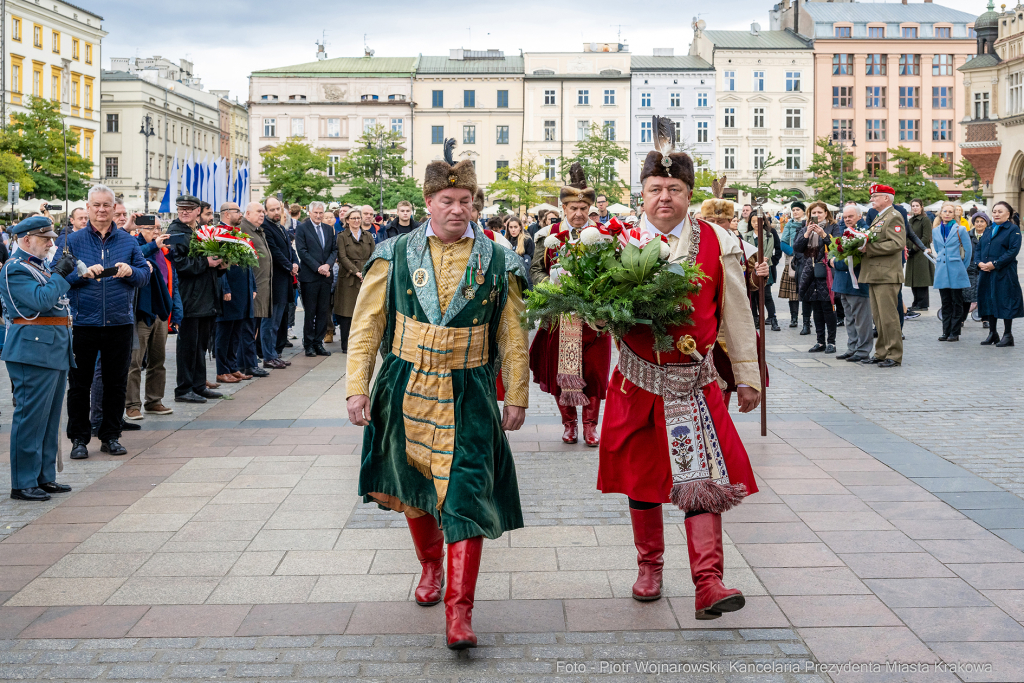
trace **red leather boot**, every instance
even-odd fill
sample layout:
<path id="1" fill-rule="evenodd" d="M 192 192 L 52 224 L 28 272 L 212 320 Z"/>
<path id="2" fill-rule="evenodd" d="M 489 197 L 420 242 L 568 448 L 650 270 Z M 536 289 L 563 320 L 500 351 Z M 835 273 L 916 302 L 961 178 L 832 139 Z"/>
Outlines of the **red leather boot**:
<path id="1" fill-rule="evenodd" d="M 585 444 L 590 447 L 597 447 L 599 443 L 598 426 L 601 401 L 597 398 L 590 398 L 590 404 L 582 408 L 582 417 L 583 433 Z"/>
<path id="2" fill-rule="evenodd" d="M 662 576 L 664 560 L 664 526 L 662 509 L 660 505 L 647 511 L 630 508 L 630 512 L 635 546 L 638 551 L 637 561 L 639 569 L 638 578 L 632 589 L 633 598 L 639 601 L 652 601 L 660 598 L 663 584 Z"/>
<path id="3" fill-rule="evenodd" d="M 478 536 L 448 545 L 448 582 L 445 597 L 446 637 L 447 648 L 455 650 L 477 647 L 477 638 L 472 629 L 471 619 L 477 579 L 480 565 L 483 537 Z"/>
<path id="4" fill-rule="evenodd" d="M 704 513 L 686 518 L 685 523 L 691 573 L 695 588 L 695 618 L 699 620 L 709 620 L 718 618 L 725 612 L 737 611 L 745 606 L 745 599 L 739 590 L 726 588 L 722 582 L 724 571 L 724 556 L 721 515 Z"/>
<path id="5" fill-rule="evenodd" d="M 565 444 L 575 444 L 578 442 L 577 427 L 577 411 L 575 406 L 564 406 L 558 405 L 564 427 L 564 431 L 562 439 Z"/>
<path id="6" fill-rule="evenodd" d="M 415 592 L 416 602 L 422 606 L 433 606 L 441 601 L 444 582 L 444 538 L 435 518 L 428 513 L 416 518 L 407 517 L 417 556 L 422 566 L 421 578 Z"/>

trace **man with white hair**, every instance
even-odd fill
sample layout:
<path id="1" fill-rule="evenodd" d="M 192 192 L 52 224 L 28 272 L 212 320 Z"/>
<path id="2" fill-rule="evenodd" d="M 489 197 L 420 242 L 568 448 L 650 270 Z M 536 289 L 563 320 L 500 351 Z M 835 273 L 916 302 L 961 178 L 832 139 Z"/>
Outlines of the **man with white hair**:
<path id="1" fill-rule="evenodd" d="M 869 285 L 859 281 L 861 270 L 859 263 L 851 272 L 848 261 L 833 259 L 829 260 L 834 269 L 833 292 L 840 297 L 843 310 L 847 321 L 846 328 L 848 339 L 847 351 L 836 358 L 850 362 L 860 362 L 869 359 L 873 345 L 871 309 L 869 298 Z M 844 208 L 842 216 L 846 229 L 861 231 L 861 211 L 855 203 L 848 203 Z M 857 278 L 856 285 L 853 278 Z"/>
<path id="2" fill-rule="evenodd" d="M 243 329 L 241 356 L 243 373 L 257 377 L 266 376 L 270 373 L 259 367 L 256 338 L 257 330 L 261 330 L 262 321 L 272 316 L 272 298 L 271 283 L 273 264 L 263 225 L 265 213 L 264 207 L 258 202 L 250 202 L 245 208 L 239 227 L 245 233 L 249 235 L 258 256 L 258 265 L 253 269 L 256 285 L 256 297 L 254 303 L 254 318 L 250 319 L 252 328 Z"/>
<path id="3" fill-rule="evenodd" d="M 303 343 L 305 355 L 310 357 L 332 355 L 324 347 L 323 341 L 331 315 L 331 287 L 333 280 L 333 269 L 338 253 L 334 230 L 322 222 L 325 209 L 324 202 L 314 201 L 309 204 L 309 218 L 297 227 L 295 241 L 295 247 L 300 263 L 298 277 L 304 310 Z M 365 221 L 365 210 L 370 207 L 363 207 Z"/>
<path id="4" fill-rule="evenodd" d="M 871 311 L 878 333 L 874 356 L 862 362 L 876 365 L 883 368 L 900 367 L 902 362 L 903 349 L 898 300 L 904 277 L 902 265 L 902 255 L 906 245 L 903 216 L 893 208 L 895 192 L 892 187 L 876 183 L 870 188 L 872 206 L 878 212 L 872 221 L 869 230 L 873 240 L 862 247 L 864 255 L 861 265 L 861 281 L 870 284 Z"/>

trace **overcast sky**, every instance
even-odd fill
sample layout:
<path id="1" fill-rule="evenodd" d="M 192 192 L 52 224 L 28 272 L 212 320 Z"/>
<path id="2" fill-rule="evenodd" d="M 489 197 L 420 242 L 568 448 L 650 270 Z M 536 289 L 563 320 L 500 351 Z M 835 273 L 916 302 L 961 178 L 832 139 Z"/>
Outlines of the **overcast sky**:
<path id="1" fill-rule="evenodd" d="M 367 2 L 314 0 L 283 2 L 279 0 L 183 0 L 141 3 L 137 0 L 74 0 L 77 4 L 104 17 L 103 68 L 109 68 L 110 58 L 159 55 L 173 59 L 190 58 L 206 89 L 230 89 L 232 97 L 247 100 L 248 76 L 254 70 L 316 61 L 316 42 L 326 35 L 328 57 L 362 56 L 364 42 L 380 56 L 446 55 L 451 48 L 502 49 L 507 55 L 544 50 L 572 51 L 581 49 L 584 42 L 613 42 L 620 35 L 634 54 L 651 54 L 653 47 L 674 47 L 677 55 L 685 53 L 692 38 L 691 21 L 698 13 L 710 29 L 746 29 L 753 20 L 768 28 L 768 11 L 775 0 L 720 0 L 711 3 L 650 0 L 643 2 L 593 0 L 583 3 L 555 3 L 548 0 L 519 0 L 501 3 L 458 0 L 430 3 L 408 0 L 381 0 Z M 985 0 L 941 0 L 937 3 L 979 15 L 985 9 Z"/>

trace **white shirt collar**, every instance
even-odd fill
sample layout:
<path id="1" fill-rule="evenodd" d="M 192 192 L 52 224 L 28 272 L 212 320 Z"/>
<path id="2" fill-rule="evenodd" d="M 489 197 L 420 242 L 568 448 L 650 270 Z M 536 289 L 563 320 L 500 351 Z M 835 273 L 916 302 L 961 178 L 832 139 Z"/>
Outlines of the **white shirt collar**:
<path id="1" fill-rule="evenodd" d="M 687 226 L 689 219 L 689 214 L 686 214 L 683 220 L 668 233 L 662 233 L 659 229 L 649 222 L 645 213 L 640 225 L 644 231 L 653 236 L 659 237 L 663 234 L 667 236 L 674 236 L 681 239 L 683 229 Z"/>
<path id="2" fill-rule="evenodd" d="M 460 239 L 465 238 L 475 238 L 474 228 L 474 224 L 471 220 L 467 226 L 466 230 Z M 425 236 L 427 237 L 436 235 L 432 228 L 432 219 L 428 219 Z"/>

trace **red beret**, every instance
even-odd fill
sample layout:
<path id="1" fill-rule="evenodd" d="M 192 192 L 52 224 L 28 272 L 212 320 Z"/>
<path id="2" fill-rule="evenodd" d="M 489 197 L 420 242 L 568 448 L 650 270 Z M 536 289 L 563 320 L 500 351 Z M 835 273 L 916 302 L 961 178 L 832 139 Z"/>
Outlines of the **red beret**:
<path id="1" fill-rule="evenodd" d="M 870 194 L 884 194 L 895 195 L 895 190 L 891 187 L 886 185 L 878 184 L 873 184 L 870 188 Z"/>

